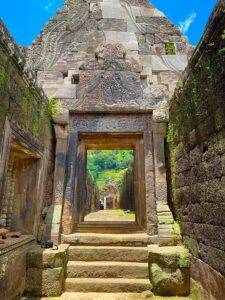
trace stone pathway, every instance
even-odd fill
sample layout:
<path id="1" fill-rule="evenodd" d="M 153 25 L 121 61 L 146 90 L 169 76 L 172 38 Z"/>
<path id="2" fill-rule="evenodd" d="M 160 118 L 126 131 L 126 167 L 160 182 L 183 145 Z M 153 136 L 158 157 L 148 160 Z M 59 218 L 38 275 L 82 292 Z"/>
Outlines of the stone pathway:
<path id="1" fill-rule="evenodd" d="M 133 213 L 126 213 L 119 209 L 115 209 L 117 210 L 100 210 L 96 212 L 92 213 L 91 213 L 85 217 L 85 221 L 94 221 L 111 222 L 115 221 L 116 222 L 125 221 L 129 221 L 134 222 L 135 220 L 135 214 Z"/>
<path id="2" fill-rule="evenodd" d="M 32 298 L 32 300 L 49 300 L 47 299 L 56 300 L 141 300 L 145 299 L 160 300 L 178 300 L 191 299 L 191 297 L 162 297 L 156 296 L 148 297 L 146 293 L 141 294 L 133 293 L 65 293 L 60 297 L 39 298 Z M 27 299 L 29 298 L 25 298 L 23 299 Z M 28 299 L 31 300 L 31 298 Z"/>

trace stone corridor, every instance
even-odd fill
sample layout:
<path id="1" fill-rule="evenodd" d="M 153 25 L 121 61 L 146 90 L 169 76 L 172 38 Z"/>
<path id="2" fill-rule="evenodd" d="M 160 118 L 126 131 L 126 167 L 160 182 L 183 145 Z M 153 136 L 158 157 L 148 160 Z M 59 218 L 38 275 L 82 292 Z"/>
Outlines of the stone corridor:
<path id="1" fill-rule="evenodd" d="M 167 299 L 224 300 L 225 290 L 225 72 L 225 0 L 219 0 L 213 10 L 201 40 L 195 49 L 188 42 L 177 27 L 147 0 L 67 0 L 62 7 L 46 25 L 32 45 L 26 48 L 17 46 L 5 25 L 0 20 L 0 243 L 0 300 L 33 299 L 119 299 Z M 119 150 L 133 150 L 132 177 L 132 184 L 126 180 L 120 192 L 126 204 L 126 195 L 131 197 L 135 213 L 121 216 L 121 211 L 96 211 L 99 190 L 87 169 L 87 151 L 92 150 Z"/>

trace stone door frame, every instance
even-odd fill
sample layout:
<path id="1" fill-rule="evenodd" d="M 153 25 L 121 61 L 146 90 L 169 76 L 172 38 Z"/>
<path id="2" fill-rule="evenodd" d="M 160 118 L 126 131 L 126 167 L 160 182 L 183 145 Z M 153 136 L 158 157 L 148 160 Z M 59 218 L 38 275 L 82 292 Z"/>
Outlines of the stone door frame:
<path id="1" fill-rule="evenodd" d="M 78 179 L 77 184 L 75 188 L 77 190 L 78 212 L 78 223 L 85 223 L 84 218 L 85 207 L 86 199 L 86 185 L 87 163 L 87 150 L 134 150 L 134 190 L 135 204 L 136 222 L 144 231 L 146 228 L 146 201 L 145 188 L 144 165 L 143 134 L 137 133 L 79 133 L 78 135 L 79 143 L 78 147 L 79 165 L 78 170 L 79 168 Z"/>
<path id="2" fill-rule="evenodd" d="M 141 223 L 144 223 L 144 229 L 148 234 L 153 235 L 157 233 L 157 216 L 156 209 L 155 186 L 155 172 L 153 142 L 153 121 L 151 112 L 141 113 L 91 113 L 71 112 L 69 116 L 69 125 L 63 129 L 68 134 L 68 138 L 63 141 L 57 139 L 57 144 L 63 144 L 64 148 L 57 151 L 56 158 L 60 158 L 59 163 L 63 170 L 65 165 L 65 177 L 62 176 L 61 185 L 62 186 L 61 193 L 63 201 L 62 206 L 62 216 L 60 219 L 60 214 L 54 226 L 58 228 L 62 234 L 68 234 L 76 232 L 77 224 L 80 222 L 78 217 L 79 203 L 78 195 L 80 195 L 82 188 L 78 183 L 80 162 L 85 161 L 85 151 L 79 153 L 79 137 L 83 134 L 112 134 L 121 135 L 126 134 L 136 136 L 138 135 L 143 137 L 140 144 L 143 149 L 143 155 L 144 165 L 142 178 L 144 178 L 143 182 L 144 190 L 143 194 L 146 200 L 144 209 L 142 209 L 141 215 L 147 219 Z M 62 157 L 66 158 L 62 163 Z M 54 182 L 58 180 L 58 175 Z M 68 140 L 68 147 L 66 146 Z M 65 189 L 64 186 L 63 181 L 65 184 Z M 83 178 L 83 183 L 85 178 Z M 57 193 L 58 196 L 58 188 Z"/>
<path id="3" fill-rule="evenodd" d="M 2 142 L 2 146 L 0 150 L 0 210 L 1 208 L 1 204 L 4 198 L 5 194 L 5 190 L 6 176 L 8 171 L 8 167 L 11 151 L 19 151 L 27 158 L 36 160 L 36 167 L 37 171 L 36 178 L 36 186 L 39 186 L 40 177 L 39 179 L 38 175 L 38 171 L 42 162 L 44 154 L 44 149 L 41 147 L 24 132 L 19 128 L 18 128 L 13 124 L 6 118 L 5 122 Z M 37 220 L 34 220 L 34 225 L 33 232 L 35 236 L 37 233 L 38 227 Z M 35 199 L 34 201 L 38 203 L 37 199 L 39 199 L 41 192 L 39 191 L 34 195 Z M 36 208 L 40 211 L 39 203 Z"/>

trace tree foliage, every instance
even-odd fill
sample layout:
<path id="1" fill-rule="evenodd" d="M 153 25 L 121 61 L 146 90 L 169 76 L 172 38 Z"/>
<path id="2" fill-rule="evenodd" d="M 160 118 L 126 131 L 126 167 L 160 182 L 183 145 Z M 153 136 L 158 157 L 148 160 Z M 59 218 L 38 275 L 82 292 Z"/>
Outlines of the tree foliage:
<path id="1" fill-rule="evenodd" d="M 102 185 L 108 179 L 114 180 L 116 184 L 120 186 L 120 182 L 122 179 L 124 172 L 123 172 L 130 164 L 133 160 L 133 150 L 89 150 L 87 154 L 87 166 L 97 184 Z"/>

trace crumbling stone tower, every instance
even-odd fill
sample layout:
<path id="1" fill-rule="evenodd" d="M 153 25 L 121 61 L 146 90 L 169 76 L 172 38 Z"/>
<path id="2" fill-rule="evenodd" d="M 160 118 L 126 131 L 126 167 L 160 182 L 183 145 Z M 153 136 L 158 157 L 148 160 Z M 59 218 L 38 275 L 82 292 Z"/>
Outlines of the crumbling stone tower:
<path id="1" fill-rule="evenodd" d="M 158 234 L 157 204 L 167 207 L 167 194 L 164 149 L 164 144 L 167 116 L 165 107 L 169 98 L 173 92 L 180 75 L 186 66 L 190 48 L 186 39 L 174 25 L 159 11 L 146 1 L 130 0 L 109 0 L 97 1 L 69 0 L 65 4 L 49 22 L 31 47 L 27 50 L 28 62 L 37 72 L 38 79 L 47 95 L 57 99 L 58 111 L 55 117 L 55 128 L 57 141 L 54 186 L 54 200 L 49 214 L 54 216 L 47 225 L 46 234 L 50 235 L 55 241 L 60 241 L 60 233 L 69 234 L 74 232 L 83 218 L 85 198 L 85 150 L 93 139 L 97 147 L 101 148 L 102 139 L 106 136 L 108 145 L 114 143 L 119 147 L 123 144 L 132 145 L 136 152 L 135 173 L 136 188 L 135 193 L 138 225 L 151 235 Z"/>

